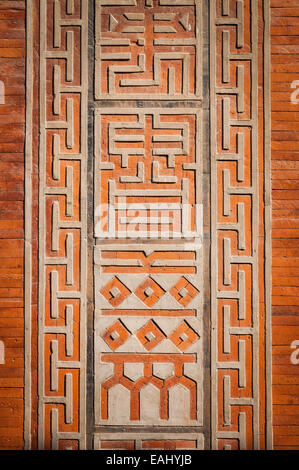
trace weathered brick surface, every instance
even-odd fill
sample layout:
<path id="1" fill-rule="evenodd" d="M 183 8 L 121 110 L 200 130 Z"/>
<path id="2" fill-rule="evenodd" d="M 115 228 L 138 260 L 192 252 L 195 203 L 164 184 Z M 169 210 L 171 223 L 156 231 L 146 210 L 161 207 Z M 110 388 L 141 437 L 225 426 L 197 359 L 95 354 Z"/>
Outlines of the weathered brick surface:
<path id="1" fill-rule="evenodd" d="M 299 78 L 299 2 L 295 0 L 272 0 L 271 5 L 272 27 L 271 25 L 272 67 L 271 71 L 272 85 L 272 195 L 273 200 L 272 251 L 273 260 L 272 265 L 273 361 L 273 415 L 274 447 L 278 449 L 299 449 L 299 366 L 291 363 L 290 357 L 293 350 L 289 347 L 293 341 L 299 339 L 299 298 L 298 294 L 299 276 L 299 157 L 299 104 L 291 103 L 291 83 Z"/>
<path id="2" fill-rule="evenodd" d="M 5 90 L 5 103 L 0 105 L 0 341 L 3 341 L 5 348 L 5 364 L 0 364 L 0 449 L 23 449 L 23 420 L 24 404 L 23 400 L 24 372 L 24 324 L 23 297 L 24 213 L 23 209 L 24 193 L 24 175 L 25 79 L 25 1 L 0 1 L 0 80 L 4 82 Z"/>
<path id="3" fill-rule="evenodd" d="M 299 0 L 271 0 L 272 92 L 272 187 L 273 209 L 272 245 L 273 265 L 272 271 L 273 355 L 273 419 L 274 445 L 276 449 L 299 449 L 299 366 L 290 363 L 291 343 L 299 338 L 299 305 L 298 296 L 299 270 L 299 249 L 298 245 L 299 223 L 299 104 L 292 104 L 290 98 L 292 92 L 291 83 L 299 78 Z M 1 0 L 0 5 L 0 79 L 5 83 L 5 103 L 0 105 L 0 340 L 5 344 L 5 364 L 0 364 L 0 449 L 14 448 L 20 450 L 23 446 L 23 427 L 24 405 L 23 399 L 24 375 L 24 305 L 23 301 L 24 239 L 24 140 L 25 118 L 25 1 Z M 196 437 L 192 442 L 182 439 L 154 442 L 149 439 L 142 444 L 149 449 L 157 445 L 166 448 L 191 448 L 196 446 Z M 36 431 L 36 341 L 32 348 L 33 386 L 32 417 L 33 447 L 37 445 L 33 435 Z M 110 439 L 100 441 L 99 448 L 134 448 L 134 438 L 114 441 Z M 77 448 L 78 440 L 60 439 L 59 448 Z M 32 337 L 36 338 L 36 309 L 33 305 Z M 50 429 L 50 418 L 48 410 L 45 417 L 46 427 Z M 74 400 L 78 399 L 78 384 L 74 378 L 75 389 Z M 63 421 L 63 405 L 58 405 L 60 417 Z M 106 85 L 103 81 L 103 88 L 98 95 L 106 93 Z M 185 316 L 192 315 L 192 310 L 185 309 Z M 74 303 L 74 321 L 78 314 Z M 35 298 L 37 281 L 33 281 Z M 46 440 L 49 447 L 50 435 L 46 434 Z M 74 174 L 79 173 L 74 162 Z M 231 442 L 233 448 L 238 447 L 236 442 Z M 63 254 L 62 240 L 59 253 Z M 78 331 L 75 331 L 75 340 L 78 340 Z M 49 391 L 49 382 L 46 382 L 47 391 Z M 61 380 L 58 385 L 63 389 Z M 120 315 L 125 312 L 119 309 Z"/>

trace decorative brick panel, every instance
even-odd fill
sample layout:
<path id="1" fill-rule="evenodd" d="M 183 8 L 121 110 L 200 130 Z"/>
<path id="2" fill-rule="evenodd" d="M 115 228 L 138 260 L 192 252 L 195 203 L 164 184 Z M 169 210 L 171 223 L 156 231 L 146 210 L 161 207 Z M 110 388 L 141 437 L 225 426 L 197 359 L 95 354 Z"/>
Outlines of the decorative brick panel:
<path id="1" fill-rule="evenodd" d="M 202 250 L 193 243 L 186 247 L 187 229 L 194 236 L 198 206 L 202 204 L 202 146 L 201 131 L 202 123 L 200 107 L 168 109 L 151 105 L 141 109 L 115 106 L 95 111 L 94 127 L 95 177 L 95 234 L 97 245 L 94 252 L 95 274 L 95 386 L 95 425 L 137 425 L 157 428 L 158 449 L 169 445 L 165 439 L 163 426 L 203 426 L 203 405 Z M 176 2 L 173 13 L 169 13 L 169 2 L 162 0 L 151 2 L 121 2 L 113 7 L 106 1 L 96 2 L 95 98 L 159 100 L 198 99 L 201 95 L 202 60 L 201 25 L 202 20 L 200 4 L 194 1 Z M 132 211 L 135 203 L 140 205 L 136 225 L 132 231 Z M 172 241 L 164 230 L 168 215 L 172 233 L 178 232 Z M 173 434 L 172 447 L 181 447 Z M 125 202 L 128 206 L 123 211 L 119 206 Z M 109 205 L 109 212 L 103 209 L 105 204 Z M 148 446 L 156 445 L 148 440 Z"/>
<path id="2" fill-rule="evenodd" d="M 217 187 L 217 193 L 212 193 L 211 214 L 212 254 L 213 258 L 211 283 L 212 321 L 212 389 L 215 394 L 212 416 L 212 427 L 215 441 L 212 445 L 220 449 L 225 445 L 230 446 L 237 438 L 240 449 L 259 446 L 259 387 L 258 383 L 259 287 L 258 256 L 259 218 L 258 169 L 258 44 L 254 38 L 258 38 L 258 1 L 234 1 L 234 7 L 228 2 L 218 2 L 217 6 L 211 8 L 211 143 L 211 174 L 212 186 Z M 222 57 L 217 62 L 216 57 Z"/>
<path id="3" fill-rule="evenodd" d="M 38 258 L 38 331 L 33 303 L 26 292 L 26 350 L 32 363 L 26 370 L 25 428 L 32 430 L 32 443 L 28 438 L 25 446 L 46 449 L 261 449 L 272 446 L 269 274 L 270 229 L 269 156 L 269 3 L 258 0 L 177 1 L 163 0 L 39 0 L 40 37 L 28 34 L 27 48 L 39 61 L 39 82 L 34 81 L 36 70 L 30 78 L 40 123 L 31 122 L 33 143 L 27 131 L 27 149 L 31 142 L 33 168 L 37 168 L 33 150 L 39 148 L 38 174 L 39 187 L 26 194 L 27 210 L 33 223 L 38 218 L 38 253 L 25 251 L 34 264 L 25 276 L 35 294 L 34 261 Z M 28 211 L 28 203 L 38 199 L 38 214 Z M 34 360 L 38 359 L 38 377 L 34 376 Z"/>
<path id="4" fill-rule="evenodd" d="M 203 345 L 204 357 L 198 361 L 203 388 L 213 379 L 213 446 L 236 449 L 241 445 L 254 446 L 253 437 L 260 433 L 260 448 L 264 446 L 264 423 L 271 429 L 271 407 L 265 412 L 264 376 L 264 355 L 269 353 L 269 343 L 264 343 L 264 266 L 263 213 L 266 227 L 270 204 L 266 194 L 263 208 L 263 177 L 266 185 L 270 182 L 266 159 L 263 167 L 262 92 L 268 81 L 262 82 L 262 6 L 267 8 L 269 2 L 226 1 L 208 2 L 181 1 L 171 4 L 155 1 L 151 2 L 96 2 L 97 30 L 95 40 L 96 69 L 95 92 L 101 112 L 96 111 L 96 120 L 109 118 L 106 107 L 122 110 L 109 115 L 131 119 L 134 111 L 135 126 L 145 107 L 165 117 L 165 111 L 179 121 L 199 114 L 203 130 L 202 172 L 203 200 L 207 201 L 210 151 L 204 136 L 210 136 L 205 109 L 211 109 L 205 87 L 208 73 L 201 74 L 201 66 L 209 52 L 204 11 L 210 6 L 211 29 L 218 39 L 210 42 L 215 67 L 209 78 L 216 83 L 210 98 L 219 104 L 211 134 L 215 136 L 211 194 L 218 210 L 214 212 L 213 246 L 217 247 L 219 271 L 203 250 L 202 264 L 196 264 L 196 252 L 160 248 L 144 254 L 146 244 L 141 240 L 129 252 L 97 244 L 89 273 L 94 269 L 96 281 L 100 272 L 111 281 L 114 294 L 103 308 L 105 296 L 96 292 L 95 335 L 98 354 L 127 355 L 132 341 L 140 348 L 138 354 L 149 357 L 165 344 L 178 349 L 177 358 L 198 354 L 185 349 L 190 325 L 197 345 Z M 85 427 L 83 419 L 94 420 L 93 410 L 77 397 L 87 388 L 78 360 L 80 334 L 87 327 L 80 298 L 63 298 L 69 292 L 77 295 L 92 284 L 92 275 L 81 289 L 73 289 L 81 274 L 82 247 L 80 241 L 85 237 L 81 227 L 61 226 L 68 222 L 82 223 L 78 213 L 84 214 L 84 190 L 93 184 L 93 178 L 85 179 L 83 166 L 87 161 L 78 145 L 87 126 L 87 104 L 82 118 L 83 102 L 93 85 L 81 67 L 88 54 L 81 55 L 83 25 L 79 1 L 29 2 L 9 0 L 0 3 L 0 79 L 5 84 L 6 102 L 0 99 L 1 265 L 0 341 L 4 344 L 5 364 L 0 363 L 0 448 L 22 448 L 24 436 L 26 447 L 37 447 L 37 400 L 40 404 L 39 446 L 47 448 L 76 448 L 91 447 L 93 434 L 96 448 L 137 448 L 140 444 L 133 432 L 127 440 L 117 432 L 97 426 Z M 298 2 L 294 0 L 271 0 L 272 98 L 272 212 L 273 400 L 274 448 L 295 450 L 298 446 L 297 397 L 298 393 L 297 366 L 290 362 L 291 344 L 296 339 L 298 306 L 296 286 L 297 274 L 297 105 L 290 102 L 291 84 L 297 77 L 298 43 Z M 144 189 L 175 189 L 174 200 L 179 201 L 184 177 L 195 188 L 194 170 L 182 170 L 184 156 L 175 153 L 175 167 L 167 165 L 165 156 L 148 154 L 150 161 L 141 154 L 128 156 L 128 167 L 122 166 L 118 153 L 108 156 L 114 168 L 101 169 L 105 182 L 100 192 L 99 172 L 95 172 L 95 205 L 109 197 L 108 181 L 115 178 L 117 191 L 141 187 L 145 198 Z M 139 428 L 143 435 L 142 445 L 169 449 L 196 446 L 196 438 L 187 425 L 185 433 L 160 433 L 161 441 L 156 440 L 139 420 Z M 251 27 L 256 27 L 259 98 L 258 127 L 252 123 L 247 109 L 256 102 L 249 97 L 257 70 L 252 68 Z M 188 285 L 180 285 L 196 272 L 202 273 L 202 283 L 198 285 L 203 324 L 193 328 L 191 323 L 199 312 L 188 304 Z M 150 142 L 156 131 L 148 128 L 129 130 L 145 140 L 129 142 L 128 148 L 146 147 L 162 147 L 161 143 Z M 214 350 L 212 365 L 207 362 L 210 331 L 208 278 L 211 265 L 213 273 L 212 346 Z M 259 135 L 258 177 L 249 173 L 255 158 L 249 144 L 253 128 Z M 169 308 L 155 308 L 164 296 L 173 303 L 170 318 L 177 322 L 166 330 L 162 321 L 168 318 Z M 136 365 L 124 364 L 124 372 L 137 382 L 144 370 L 142 362 Z M 255 330 L 247 311 L 257 312 L 251 300 L 254 289 L 259 291 L 259 327 L 255 318 Z M 96 134 L 100 129 L 95 125 L 95 162 L 99 162 L 107 141 Z M 46 169 L 41 172 L 38 163 L 39 130 L 49 139 L 41 149 L 40 162 Z M 141 326 L 132 328 L 127 322 L 128 301 L 132 319 L 140 318 Z M 41 282 L 37 285 L 38 237 L 40 242 Z M 203 413 L 204 430 L 198 425 L 199 435 L 210 427 L 208 414 Z M 166 373 L 173 367 L 171 363 L 162 366 L 158 363 L 152 368 Z M 138 274 L 141 279 L 137 286 L 139 296 L 129 288 Z M 257 235 L 260 243 L 253 257 L 249 249 Z M 205 238 L 210 229 L 207 205 L 204 220 Z M 167 148 L 180 149 L 181 142 L 167 140 Z M 45 27 L 38 37 L 40 6 Z M 38 171 L 41 176 L 41 203 L 38 209 Z M 112 364 L 95 361 L 95 372 Z M 252 223 L 251 214 L 258 211 L 260 226 Z M 209 409 L 209 397 L 203 393 L 203 409 Z M 235 125 L 248 113 L 248 125 Z M 48 128 L 43 124 L 58 121 L 58 127 Z M 38 232 L 39 212 L 45 226 Z M 39 59 L 46 73 L 39 78 Z M 93 349 L 86 338 L 80 347 Z M 128 294 L 125 299 L 118 298 L 118 290 Z M 46 115 L 40 130 L 39 113 Z M 249 26 L 249 3 L 254 22 Z M 247 263 L 238 263 L 246 251 Z M 43 301 L 37 310 L 38 291 Z M 88 157 L 91 166 L 93 138 Z M 169 288 L 160 281 L 159 276 L 166 278 Z M 144 186 L 143 175 L 152 186 Z M 241 360 L 245 345 L 245 367 Z M 25 102 L 25 76 L 27 72 L 27 89 Z M 218 197 L 213 192 L 216 186 L 220 188 Z M 181 134 L 179 128 L 167 133 Z M 123 55 L 108 58 L 106 53 Z M 140 308 L 132 307 L 133 297 Z M 86 370 L 92 374 L 91 360 Z M 211 447 L 206 433 L 205 446 Z M 40 361 L 38 381 L 35 372 Z M 26 112 L 26 150 L 24 144 Z M 182 332 L 186 341 L 178 342 Z M 93 1 L 89 14 L 92 22 Z M 64 410 L 66 401 L 72 405 Z"/>
<path id="5" fill-rule="evenodd" d="M 58 449 L 62 445 L 74 449 L 85 448 L 85 429 L 86 317 L 86 243 L 87 221 L 86 200 L 87 104 L 86 69 L 87 59 L 87 9 L 84 1 L 77 2 L 50 0 L 41 0 L 40 6 L 40 149 L 39 170 L 40 176 L 39 199 L 39 381 L 39 448 Z"/>
<path id="6" fill-rule="evenodd" d="M 202 75 L 200 69 L 202 41 L 201 14 L 201 3 L 194 0 L 183 1 L 160 0 L 159 2 L 139 0 L 118 0 L 113 2 L 98 0 L 96 4 L 96 44 L 95 95 L 96 99 L 162 99 L 166 100 L 195 99 L 201 97 L 201 81 Z"/>

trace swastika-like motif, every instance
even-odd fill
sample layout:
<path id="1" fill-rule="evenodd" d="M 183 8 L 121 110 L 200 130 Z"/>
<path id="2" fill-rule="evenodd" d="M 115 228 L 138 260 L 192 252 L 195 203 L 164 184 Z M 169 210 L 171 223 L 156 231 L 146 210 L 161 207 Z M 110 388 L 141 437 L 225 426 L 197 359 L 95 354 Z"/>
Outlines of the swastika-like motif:
<path id="1" fill-rule="evenodd" d="M 96 0 L 96 44 L 95 95 L 96 99 L 165 99 L 169 100 L 186 99 L 197 99 L 201 97 L 201 75 L 200 71 L 201 61 L 201 2 L 193 0 L 184 0 L 173 2 L 169 0 L 119 0 L 112 2 L 105 0 Z"/>
<path id="2" fill-rule="evenodd" d="M 88 11 L 86 1 L 40 0 L 40 190 L 39 281 L 39 448 L 44 449 L 83 449 L 86 443 L 85 417 L 85 372 L 86 342 L 85 338 L 86 310 L 86 202 L 87 88 L 82 86 L 86 81 Z"/>

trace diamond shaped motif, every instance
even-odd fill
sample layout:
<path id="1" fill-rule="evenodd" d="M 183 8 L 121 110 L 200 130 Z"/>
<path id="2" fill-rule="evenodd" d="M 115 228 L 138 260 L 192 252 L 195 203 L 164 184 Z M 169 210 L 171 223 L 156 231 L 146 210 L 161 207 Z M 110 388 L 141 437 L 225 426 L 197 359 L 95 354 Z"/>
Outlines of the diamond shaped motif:
<path id="1" fill-rule="evenodd" d="M 192 344 L 196 342 L 199 337 L 199 335 L 190 327 L 186 321 L 183 321 L 169 336 L 169 338 L 182 352 L 186 350 Z"/>
<path id="2" fill-rule="evenodd" d="M 101 293 L 110 303 L 112 306 L 116 307 L 122 303 L 131 293 L 129 289 L 116 277 L 115 277 L 111 280 L 102 288 Z"/>
<path id="3" fill-rule="evenodd" d="M 136 334 L 136 335 L 141 344 L 149 351 L 151 350 L 163 340 L 166 336 L 152 320 L 149 320 Z"/>
<path id="4" fill-rule="evenodd" d="M 118 320 L 112 324 L 104 333 L 102 337 L 108 346 L 114 351 L 122 345 L 129 338 L 130 334 L 130 333 L 124 325 Z"/>
<path id="5" fill-rule="evenodd" d="M 137 297 L 143 301 L 148 307 L 150 307 L 156 303 L 159 299 L 165 292 L 157 282 L 150 278 L 148 278 L 136 289 L 135 293 Z"/>
<path id="6" fill-rule="evenodd" d="M 190 303 L 193 298 L 197 295 L 199 291 L 186 279 L 183 276 L 171 289 L 169 292 L 177 301 L 178 302 L 185 307 Z"/>

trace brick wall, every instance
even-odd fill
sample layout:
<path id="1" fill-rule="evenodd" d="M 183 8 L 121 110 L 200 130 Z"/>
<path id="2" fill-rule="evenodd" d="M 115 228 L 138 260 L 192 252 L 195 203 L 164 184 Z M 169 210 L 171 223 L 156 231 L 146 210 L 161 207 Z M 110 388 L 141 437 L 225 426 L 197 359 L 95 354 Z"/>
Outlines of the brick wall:
<path id="1" fill-rule="evenodd" d="M 5 103 L 0 105 L 0 338 L 3 342 L 5 347 L 5 364 L 0 365 L 0 449 L 21 449 L 23 445 L 23 394 L 24 352 L 23 269 L 24 235 L 23 207 L 24 193 L 24 139 L 25 117 L 25 1 L 0 1 L 0 80 L 4 82 L 5 90 Z"/>
<path id="2" fill-rule="evenodd" d="M 292 350 L 289 345 L 295 340 L 299 340 L 299 299 L 298 295 L 299 275 L 299 246 L 298 242 L 299 230 L 299 104 L 291 104 L 292 82 L 299 79 L 299 0 L 271 0 L 272 25 L 271 29 L 272 63 L 272 172 L 273 224 L 272 236 L 273 250 L 273 293 L 272 302 L 273 324 L 273 389 L 274 445 L 276 449 L 299 449 L 299 365 L 291 364 L 290 357 Z"/>
<path id="3" fill-rule="evenodd" d="M 299 339 L 299 304 L 298 299 L 299 265 L 298 229 L 299 195 L 298 187 L 299 173 L 299 104 L 291 104 L 291 83 L 299 78 L 299 0 L 271 0 L 272 24 L 271 28 L 272 64 L 272 134 L 273 260 L 273 300 L 272 304 L 273 320 L 273 389 L 274 445 L 276 449 L 299 449 L 299 365 L 292 364 L 290 360 L 292 342 Z M 25 69 L 25 1 L 1 0 L 0 5 L 0 78 L 5 84 L 5 103 L 0 105 L 0 337 L 5 346 L 5 363 L 0 368 L 0 449 L 14 448 L 19 450 L 23 445 L 23 381 L 24 367 L 23 272 L 24 225 L 23 215 L 24 185 Z"/>

